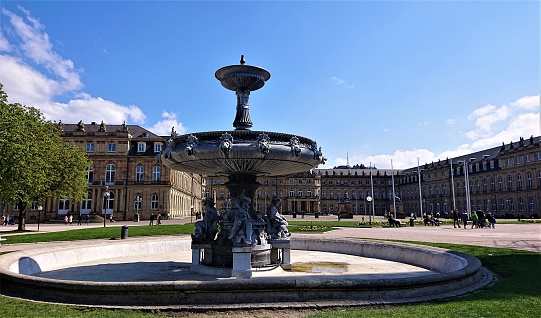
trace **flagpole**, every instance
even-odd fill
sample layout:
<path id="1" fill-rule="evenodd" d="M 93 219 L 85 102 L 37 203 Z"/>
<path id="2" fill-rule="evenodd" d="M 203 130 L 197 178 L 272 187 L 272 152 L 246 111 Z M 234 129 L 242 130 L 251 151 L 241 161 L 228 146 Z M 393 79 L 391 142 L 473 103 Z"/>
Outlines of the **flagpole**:
<path id="1" fill-rule="evenodd" d="M 396 196 L 395 192 L 394 175 L 394 170 L 392 160 L 391 158 L 391 164 L 392 182 L 393 200 L 393 204 L 394 216 L 395 220 L 397 216 L 396 213 Z"/>
<path id="2" fill-rule="evenodd" d="M 467 209 L 466 210 L 468 215 L 471 216 L 471 207 L 470 196 L 469 177 L 469 173 L 468 168 L 469 170 L 469 165 L 466 161 L 466 159 L 464 159 L 464 171 L 465 179 L 466 195 L 466 199 Z"/>
<path id="3" fill-rule="evenodd" d="M 419 162 L 419 156 L 418 159 L 418 179 L 419 191 L 420 209 L 420 213 L 419 217 L 422 217 L 423 215 L 422 195 L 421 186 L 421 178 Z"/>
<path id="4" fill-rule="evenodd" d="M 372 211 L 374 222 L 375 220 L 375 198 L 373 185 L 372 170 L 371 161 L 370 164 L 370 173 L 371 187 L 372 201 L 371 199 L 372 205 Z"/>
<path id="5" fill-rule="evenodd" d="M 450 164 L 451 164 L 450 168 L 451 172 L 451 176 L 452 190 L 453 208 L 453 212 L 456 208 L 455 189 L 454 185 L 454 181 L 453 177 L 454 173 L 453 169 L 453 165 L 452 161 L 453 159 L 451 158 Z"/>

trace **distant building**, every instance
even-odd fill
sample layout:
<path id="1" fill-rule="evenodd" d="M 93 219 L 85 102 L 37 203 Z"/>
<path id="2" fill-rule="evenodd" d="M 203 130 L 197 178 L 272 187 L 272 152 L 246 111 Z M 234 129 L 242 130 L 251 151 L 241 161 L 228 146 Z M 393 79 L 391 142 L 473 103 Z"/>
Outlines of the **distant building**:
<path id="1" fill-rule="evenodd" d="M 263 213 L 274 195 L 280 197 L 279 211 L 284 214 L 337 214 L 341 198 L 349 198 L 353 215 L 381 216 L 387 213 L 396 213 L 399 218 L 414 213 L 419 216 L 424 213 L 446 217 L 453 209 L 468 210 L 468 204 L 465 169 L 468 169 L 470 211 L 481 210 L 495 214 L 497 218 L 539 218 L 541 210 L 541 137 L 533 137 L 462 156 L 424 164 L 406 169 L 376 169 L 361 165 L 337 167 L 333 169 L 318 169 L 287 176 L 259 178 L 260 187 L 255 191 L 254 208 Z M 159 136 L 137 125 L 109 125 L 93 123 L 85 125 L 81 122 L 77 124 L 61 124 L 63 139 L 73 141 L 87 152 L 93 164 L 88 170 L 88 196 L 80 202 L 70 202 L 65 198 L 50 198 L 43 202 L 34 202 L 27 213 L 29 224 L 37 219 L 37 205 L 43 205 L 42 221 L 62 217 L 67 214 L 95 214 L 102 215 L 106 207 L 108 214 L 112 212 L 116 219 L 130 220 L 137 211 L 142 219 L 148 219 L 152 213 L 175 217 L 186 217 L 197 211 L 202 211 L 201 199 L 206 197 L 215 199 L 217 209 L 221 211 L 230 206 L 230 195 L 225 185 L 228 181 L 226 177 L 201 176 L 172 170 L 162 165 L 157 158 L 166 140 L 177 135 L 172 129 L 171 136 Z M 7 205 L 3 211 L 7 214 L 18 214 L 14 207 Z M 107 186 L 109 191 L 109 197 L 103 196 Z"/>
<path id="2" fill-rule="evenodd" d="M 161 137 L 137 125 L 108 125 L 93 122 L 85 125 L 82 121 L 77 124 L 60 124 L 63 140 L 72 141 L 86 151 L 92 164 L 87 170 L 88 184 L 87 197 L 79 202 L 73 202 L 66 198 L 49 198 L 43 202 L 36 202 L 30 206 L 27 215 L 29 223 L 35 222 L 38 214 L 37 206 L 42 204 L 41 221 L 60 218 L 68 214 L 93 214 L 100 215 L 113 213 L 115 220 L 132 220 L 137 212 L 140 219 L 149 219 L 151 214 L 174 217 L 182 217 L 189 216 L 191 212 L 201 210 L 201 201 L 203 188 L 200 176 L 172 170 L 161 164 L 157 158 L 167 137 Z M 109 190 L 109 196 L 104 196 L 105 190 Z M 14 215 L 18 214 L 16 210 L 12 210 Z"/>

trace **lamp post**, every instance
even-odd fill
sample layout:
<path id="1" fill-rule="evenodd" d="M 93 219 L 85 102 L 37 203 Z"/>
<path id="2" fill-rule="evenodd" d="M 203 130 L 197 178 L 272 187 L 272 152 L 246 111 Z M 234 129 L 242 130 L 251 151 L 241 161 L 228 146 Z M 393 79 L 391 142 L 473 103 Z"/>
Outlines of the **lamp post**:
<path id="1" fill-rule="evenodd" d="M 39 233 L 40 225 L 41 212 L 43 208 L 40 204 L 37 208 L 38 212 L 37 230 Z"/>
<path id="2" fill-rule="evenodd" d="M 366 199 L 369 204 L 370 204 L 371 200 L 372 202 L 372 198 L 371 196 L 367 196 Z M 369 223 L 371 226 L 371 215 L 369 212 L 368 216 L 369 214 Z"/>
<path id="3" fill-rule="evenodd" d="M 193 217 L 194 209 L 194 205 L 191 205 L 190 221 L 190 223 L 193 223 Z"/>
<path id="4" fill-rule="evenodd" d="M 103 194 L 104 206 L 104 227 L 106 227 L 107 207 L 108 203 L 108 199 L 110 195 L 108 188 L 108 186 L 106 186 L 105 191 Z"/>
<path id="5" fill-rule="evenodd" d="M 141 199 L 139 195 L 136 195 L 134 199 L 135 207 L 136 211 L 135 218 L 135 222 L 139 222 L 139 215 L 138 210 L 139 212 L 139 206 L 141 202 Z"/>

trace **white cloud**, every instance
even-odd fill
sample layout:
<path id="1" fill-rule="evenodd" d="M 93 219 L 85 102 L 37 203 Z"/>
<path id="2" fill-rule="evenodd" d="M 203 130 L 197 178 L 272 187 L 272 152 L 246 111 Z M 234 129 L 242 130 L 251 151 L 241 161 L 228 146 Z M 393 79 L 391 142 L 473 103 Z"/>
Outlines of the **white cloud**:
<path id="1" fill-rule="evenodd" d="M 1 14 L 9 19 L 3 25 L 0 42 L 0 83 L 2 83 L 10 101 L 38 108 L 48 120 L 61 120 L 65 123 L 77 123 L 80 119 L 84 122 L 103 121 L 107 124 L 119 124 L 125 121 L 142 125 L 146 120 L 146 116 L 137 105 L 123 105 L 98 97 L 94 97 L 81 90 L 83 86 L 80 76 L 80 72 L 71 60 L 64 58 L 56 53 L 47 33 L 44 32 L 44 27 L 39 20 L 32 16 L 30 12 L 19 6 L 22 15 L 18 15 L 6 9 L 2 9 Z M 168 135 L 172 124 L 184 131 L 183 125 L 173 118 L 168 121 L 160 121 L 156 127 L 162 124 L 169 126 Z M 61 96 L 68 97 L 68 101 L 64 103 L 55 101 Z"/>
<path id="2" fill-rule="evenodd" d="M 179 135 L 186 134 L 186 129 L 182 123 L 177 120 L 177 114 L 164 111 L 161 115 L 163 119 L 159 121 L 153 126 L 146 129 L 148 129 L 156 134 L 161 136 L 165 136 L 170 135 L 173 128 Z"/>
<path id="3" fill-rule="evenodd" d="M 0 30 L 0 52 L 10 52 L 12 48 L 6 37 L 4 35 L 2 30 Z"/>
<path id="4" fill-rule="evenodd" d="M 447 118 L 446 125 L 454 125 L 456 123 L 456 119 L 449 118 L 448 120 Z"/>
<path id="5" fill-rule="evenodd" d="M 336 84 L 334 85 L 340 86 L 346 89 L 350 89 L 354 87 L 354 85 L 350 85 L 344 80 L 338 77 L 334 76 L 332 76 L 330 80 L 331 80 L 331 83 Z"/>
<path id="6" fill-rule="evenodd" d="M 371 156 L 355 154 L 349 156 L 350 165 L 361 163 L 368 166 L 370 162 L 378 168 L 390 168 L 392 158 L 394 169 L 401 169 L 417 167 L 417 157 L 421 165 L 460 156 L 490 148 L 500 146 L 503 142 L 507 144 L 512 141 L 516 142 L 521 137 L 527 138 L 532 135 L 537 136 L 541 135 L 541 115 L 538 96 L 527 96 L 503 106 L 486 105 L 474 110 L 467 118 L 471 120 L 475 120 L 474 124 L 476 128 L 465 133 L 473 142 L 460 145 L 453 149 L 449 149 L 437 154 L 427 149 L 403 150 L 397 150 L 392 154 L 384 154 Z M 333 160 L 334 165 L 346 165 L 348 159 L 339 157 Z M 447 124 L 454 124 L 456 119 L 448 119 Z M 417 124 L 422 127 L 426 126 L 428 122 L 421 122 Z M 328 162 L 327 166 L 332 168 L 332 164 Z"/>
<path id="7" fill-rule="evenodd" d="M 510 103 L 511 106 L 531 111 L 539 110 L 541 108 L 540 101 L 541 95 L 536 95 L 538 96 L 527 96 L 523 97 L 512 103 Z"/>

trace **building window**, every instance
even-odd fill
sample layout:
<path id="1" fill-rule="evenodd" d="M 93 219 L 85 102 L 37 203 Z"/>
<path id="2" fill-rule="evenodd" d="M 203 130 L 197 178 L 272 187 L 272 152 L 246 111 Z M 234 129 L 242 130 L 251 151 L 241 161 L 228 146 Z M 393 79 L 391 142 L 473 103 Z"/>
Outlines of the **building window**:
<path id="1" fill-rule="evenodd" d="M 532 175 L 529 171 L 527 174 L 527 186 L 528 188 L 532 188 L 533 186 L 533 180 Z"/>
<path id="2" fill-rule="evenodd" d="M 116 152 L 116 143 L 109 143 L 108 146 L 108 152 Z"/>
<path id="3" fill-rule="evenodd" d="M 93 168 L 92 166 L 88 166 L 87 169 L 87 179 L 88 183 L 92 183 L 93 181 L 93 172 L 94 174 Z"/>
<path id="4" fill-rule="evenodd" d="M 143 142 L 139 142 L 137 146 L 137 151 L 138 153 L 142 153 L 146 151 L 146 144 Z"/>
<path id="5" fill-rule="evenodd" d="M 322 191 L 322 199 L 326 199 L 326 191 Z"/>
<path id="6" fill-rule="evenodd" d="M 144 167 L 139 165 L 139 166 L 136 167 L 136 183 L 143 183 L 144 179 Z"/>
<path id="7" fill-rule="evenodd" d="M 493 178 L 491 178 L 491 191 L 495 191 L 495 179 Z"/>
<path id="8" fill-rule="evenodd" d="M 116 166 L 113 164 L 108 164 L 106 167 L 105 183 L 107 184 L 111 184 L 115 182 L 115 178 Z"/>
<path id="9" fill-rule="evenodd" d="M 330 199 L 334 199 L 334 191 L 330 191 Z"/>
<path id="10" fill-rule="evenodd" d="M 485 179 L 483 179 L 483 191 L 486 192 L 487 192 L 487 185 L 488 187 L 487 183 L 487 180 Z"/>
<path id="11" fill-rule="evenodd" d="M 511 162 L 510 158 L 506 158 L 506 165 L 507 167 L 511 166 Z"/>
<path id="12" fill-rule="evenodd" d="M 530 163 L 531 159 L 530 158 L 530 154 L 525 154 L 525 161 L 526 163 Z"/>
<path id="13" fill-rule="evenodd" d="M 158 194 L 153 194 L 151 198 L 151 210 L 158 210 L 159 197 Z"/>
<path id="14" fill-rule="evenodd" d="M 302 199 L 303 195 L 303 190 L 298 190 L 298 197 L 301 197 Z"/>
<path id="15" fill-rule="evenodd" d="M 494 160 L 490 161 L 490 169 L 494 169 L 495 165 Z"/>
<path id="16" fill-rule="evenodd" d="M 64 196 L 66 197 L 59 198 L 58 205 L 58 214 L 67 214 L 69 210 L 69 201 L 68 196 Z"/>
<path id="17" fill-rule="evenodd" d="M 533 212 L 535 211 L 535 202 L 532 196 L 531 198 L 530 196 L 529 201 L 530 211 Z"/>
<path id="18" fill-rule="evenodd" d="M 518 200 L 519 202 L 519 210 L 520 212 L 524 212 L 524 199 L 521 197 L 520 196 Z"/>
<path id="19" fill-rule="evenodd" d="M 498 178 L 499 184 L 498 190 L 501 191 L 503 190 L 503 179 L 501 176 Z"/>
<path id="20" fill-rule="evenodd" d="M 160 181 L 161 167 L 159 166 L 154 166 L 153 169 L 152 178 L 152 182 L 155 183 L 159 183 Z"/>
<path id="21" fill-rule="evenodd" d="M 162 148 L 162 143 L 155 143 L 154 146 L 154 152 L 157 153 L 161 152 Z"/>
<path id="22" fill-rule="evenodd" d="M 519 155 L 518 154 L 515 158 L 515 164 L 520 164 L 521 163 L 521 159 Z"/>
<path id="23" fill-rule="evenodd" d="M 312 197 L 312 191 L 311 190 L 307 190 L 307 197 L 310 197 L 308 198 Z"/>
<path id="24" fill-rule="evenodd" d="M 94 143 L 92 142 L 87 142 L 86 145 L 86 152 L 94 152 Z"/>
<path id="25" fill-rule="evenodd" d="M 536 152 L 536 155 L 537 161 L 541 161 L 541 152 Z"/>
<path id="26" fill-rule="evenodd" d="M 521 189 L 522 187 L 522 178 L 520 174 L 517 174 L 517 189 Z"/>
<path id="27" fill-rule="evenodd" d="M 511 175 L 509 175 L 508 178 L 508 185 L 507 190 L 512 190 L 513 185 L 512 187 L 512 185 L 513 179 Z"/>
<path id="28" fill-rule="evenodd" d="M 103 206 L 103 210 L 102 213 L 105 212 L 105 213 L 109 214 L 113 213 L 114 203 L 114 193 L 113 191 L 109 191 L 109 195 L 105 201 L 105 206 Z"/>
<path id="29" fill-rule="evenodd" d="M 289 191 L 289 197 L 293 197 L 294 196 L 294 192 L 291 188 Z"/>
<path id="30" fill-rule="evenodd" d="M 92 204 L 92 192 L 88 190 L 87 195 L 82 201 L 81 204 L 81 212 L 82 214 L 86 214 L 90 213 Z"/>

